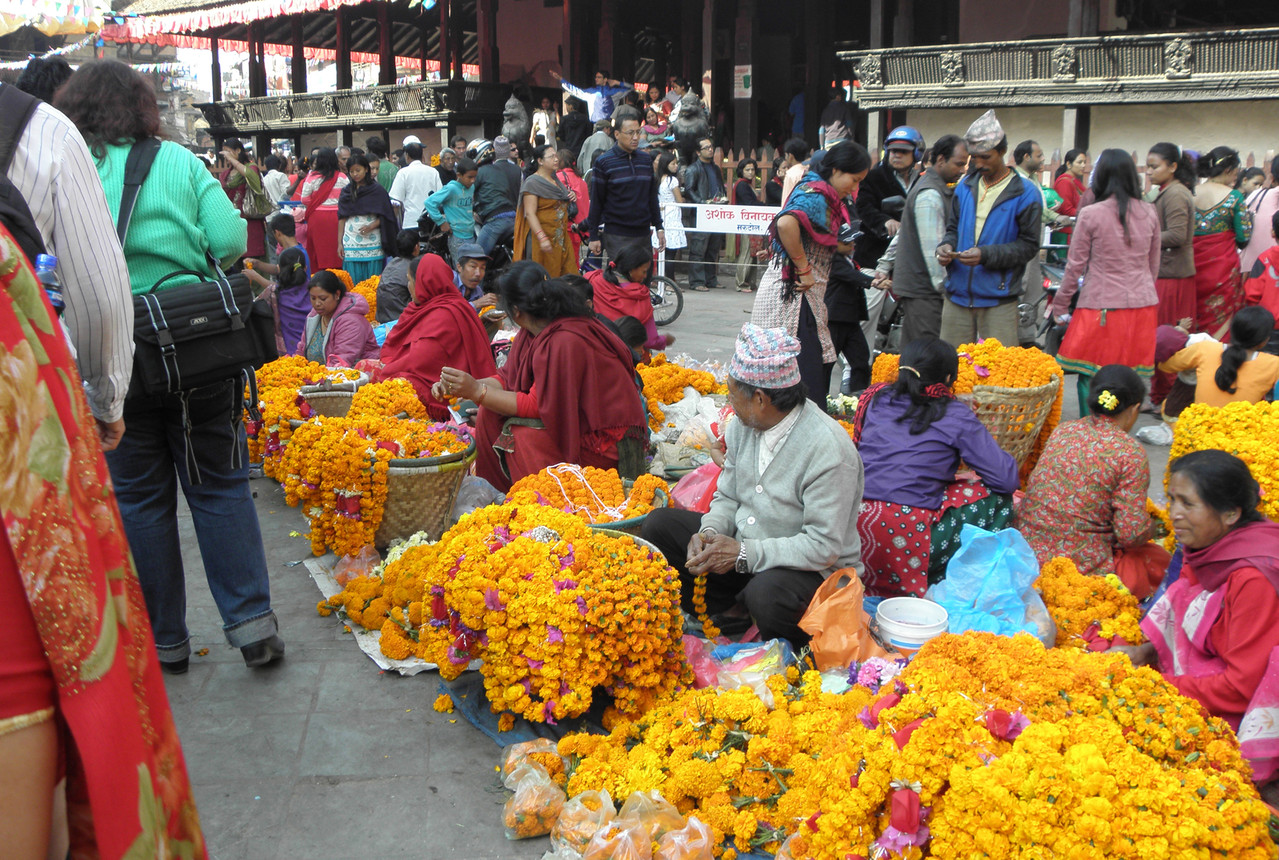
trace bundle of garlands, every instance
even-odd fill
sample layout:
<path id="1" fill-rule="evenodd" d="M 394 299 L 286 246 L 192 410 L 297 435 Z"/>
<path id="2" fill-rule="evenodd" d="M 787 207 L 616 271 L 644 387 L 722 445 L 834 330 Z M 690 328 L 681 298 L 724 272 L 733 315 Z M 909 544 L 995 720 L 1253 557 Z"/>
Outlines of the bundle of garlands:
<path id="1" fill-rule="evenodd" d="M 1116 575 L 1092 576 L 1080 573 L 1074 561 L 1058 556 L 1045 564 L 1035 585 L 1056 625 L 1056 646 L 1097 651 L 1105 650 L 1113 645 L 1135 645 L 1146 641 L 1139 627 L 1141 612 L 1137 598 L 1127 589 Z"/>
<path id="2" fill-rule="evenodd" d="M 1135 669 L 1124 655 L 1046 648 L 1035 638 L 972 632 L 932 639 L 898 677 L 838 694 L 823 692 L 820 675 L 792 670 L 769 679 L 772 708 L 748 688 L 691 690 L 602 735 L 572 734 L 559 741 L 558 751 L 568 760 L 568 796 L 606 789 L 612 798 L 655 789 L 683 814 L 694 814 L 712 827 L 723 859 L 752 848 L 775 852 L 779 858 L 1056 858 L 1274 858 L 1277 851 L 1268 834 L 1269 809 L 1261 802 L 1228 724 L 1207 714 L 1150 668 Z"/>
<path id="3" fill-rule="evenodd" d="M 504 732 L 513 726 L 515 715 L 547 723 L 583 714 L 601 689 L 614 700 L 605 719 L 637 715 L 691 683 L 693 675 L 684 658 L 678 577 L 662 557 L 630 540 L 593 531 L 579 518 L 542 505 L 509 503 L 468 513 L 436 543 L 413 546 L 385 565 L 381 577 L 359 577 L 317 608 L 323 616 L 339 608 L 367 629 L 381 629 L 382 652 L 399 660 L 414 655 L 439 665 L 442 678 L 456 678 L 474 657 L 481 659 L 486 694 Z"/>
<path id="4" fill-rule="evenodd" d="M 659 490 L 669 499 L 670 486 L 656 475 L 646 474 L 637 477 L 628 493 L 617 471 L 560 463 L 548 467 L 535 474 L 526 476 L 515 483 L 508 494 L 508 501 L 543 504 L 573 514 L 588 523 L 601 524 L 626 520 L 646 514 L 654 508 Z"/>
<path id="5" fill-rule="evenodd" d="M 377 292 L 380 281 L 380 275 L 374 275 L 352 286 L 352 290 L 363 297 L 367 301 L 369 308 L 366 318 L 373 326 L 378 324 L 376 317 Z"/>
<path id="6" fill-rule="evenodd" d="M 1182 412 L 1175 426 L 1173 444 L 1169 455 L 1171 460 L 1193 451 L 1219 449 L 1238 457 L 1245 462 L 1261 487 L 1260 511 L 1271 520 L 1279 521 L 1279 403 L 1256 403 L 1236 402 L 1219 408 L 1195 403 Z M 1169 477 L 1165 473 L 1165 489 Z"/>
<path id="7" fill-rule="evenodd" d="M 330 368 L 300 356 L 285 356 L 266 363 L 256 373 L 261 421 L 252 420 L 246 408 L 244 416 L 251 463 L 263 463 L 265 474 L 279 480 L 274 468 L 292 432 L 290 421 L 303 419 L 297 390 L 304 386 L 317 384 L 325 380 L 336 382 L 353 381 L 361 375 L 358 371 L 348 368 Z M 246 385 L 245 399 L 250 395 Z"/>
<path id="8" fill-rule="evenodd" d="M 1032 452 L 1021 469 L 1023 481 L 1033 470 L 1048 440 L 1060 420 L 1064 393 L 1064 374 L 1054 358 L 1038 349 L 1003 346 L 997 339 L 989 338 L 977 343 L 958 345 L 959 361 L 958 375 L 953 390 L 956 395 L 971 394 L 977 385 L 1011 388 L 1034 388 L 1048 384 L 1054 377 L 1062 381 L 1048 417 L 1038 435 Z M 897 381 L 900 355 L 881 353 L 876 359 L 872 368 L 872 383 Z"/>
<path id="9" fill-rule="evenodd" d="M 346 418 L 316 416 L 297 428 L 277 464 L 289 506 L 302 505 L 311 525 L 310 537 L 313 554 L 322 556 L 328 548 L 340 556 L 357 554 L 363 547 L 372 544 L 385 511 L 388 472 L 391 460 L 434 457 L 466 450 L 470 439 L 454 425 L 424 423 L 425 411 L 409 382 L 397 379 L 363 386 L 355 395 Z M 394 417 L 408 413 L 409 418 Z"/>
<path id="10" fill-rule="evenodd" d="M 662 429 L 666 422 L 663 404 L 675 404 L 684 398 L 686 388 L 692 388 L 700 394 L 727 393 L 726 386 L 719 383 L 711 372 L 690 369 L 667 361 L 665 353 L 655 353 L 648 364 L 640 363 L 636 368 L 644 384 L 644 394 L 647 401 L 650 429 L 656 432 Z"/>

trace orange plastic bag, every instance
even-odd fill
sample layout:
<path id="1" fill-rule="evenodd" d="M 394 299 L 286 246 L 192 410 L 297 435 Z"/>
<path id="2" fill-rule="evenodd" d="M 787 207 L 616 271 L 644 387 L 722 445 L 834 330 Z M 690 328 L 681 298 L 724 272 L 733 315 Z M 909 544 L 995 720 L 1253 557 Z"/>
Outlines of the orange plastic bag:
<path id="1" fill-rule="evenodd" d="M 594 835 L 583 853 L 582 860 L 652 860 L 652 843 L 642 823 L 633 818 L 624 819 L 620 818 L 608 824 Z"/>
<path id="2" fill-rule="evenodd" d="M 834 571 L 823 583 L 813 597 L 805 613 L 799 622 L 800 627 L 811 635 L 810 648 L 819 671 L 835 668 L 845 668 L 855 661 L 862 661 L 871 657 L 897 657 L 896 653 L 886 649 L 875 640 L 870 629 L 870 619 L 863 607 L 863 586 L 854 567 Z M 845 575 L 850 579 L 848 584 L 840 587 L 840 581 Z"/>

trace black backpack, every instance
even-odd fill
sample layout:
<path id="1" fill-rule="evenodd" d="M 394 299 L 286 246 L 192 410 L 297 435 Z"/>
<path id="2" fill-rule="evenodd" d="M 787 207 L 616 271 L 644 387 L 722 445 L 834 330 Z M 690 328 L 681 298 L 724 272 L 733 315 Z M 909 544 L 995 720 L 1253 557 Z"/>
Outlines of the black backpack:
<path id="1" fill-rule="evenodd" d="M 12 235 L 29 261 L 34 266 L 37 256 L 47 252 L 28 205 L 22 195 L 7 176 L 18 141 L 40 101 L 12 85 L 0 85 L 0 116 L 5 118 L 0 134 L 0 220 Z"/>

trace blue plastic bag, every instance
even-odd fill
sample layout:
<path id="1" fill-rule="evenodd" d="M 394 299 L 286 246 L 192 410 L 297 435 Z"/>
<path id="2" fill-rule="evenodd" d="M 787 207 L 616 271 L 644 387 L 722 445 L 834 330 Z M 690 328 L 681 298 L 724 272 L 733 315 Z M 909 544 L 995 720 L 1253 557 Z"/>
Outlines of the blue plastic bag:
<path id="1" fill-rule="evenodd" d="M 948 563 L 946 578 L 928 589 L 927 597 L 947 609 L 949 617 L 949 632 L 984 631 L 1005 635 L 1027 632 L 1043 641 L 1046 647 L 1052 647 L 1055 641 L 1055 626 L 1034 584 L 1039 575 L 1039 564 L 1030 546 L 1017 530 L 1010 528 L 993 532 L 965 523 L 961 533 L 961 548 Z"/>
<path id="2" fill-rule="evenodd" d="M 377 325 L 373 327 L 375 338 L 379 346 L 384 345 L 386 339 L 390 332 L 398 322 L 398 318 L 388 322 Z"/>

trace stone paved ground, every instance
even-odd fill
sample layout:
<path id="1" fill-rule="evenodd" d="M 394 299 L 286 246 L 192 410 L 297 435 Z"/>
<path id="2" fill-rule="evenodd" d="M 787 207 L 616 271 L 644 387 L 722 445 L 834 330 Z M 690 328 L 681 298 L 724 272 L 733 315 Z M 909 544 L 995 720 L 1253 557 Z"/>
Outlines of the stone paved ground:
<path id="1" fill-rule="evenodd" d="M 288 647 L 288 658 L 277 666 L 250 672 L 222 637 L 219 618 L 204 579 L 189 515 L 182 505 L 180 515 L 188 577 L 188 619 L 195 649 L 209 649 L 206 656 L 193 656 L 188 675 L 166 678 L 172 709 L 180 732 L 210 853 L 214 860 L 323 860 L 353 857 L 412 857 L 418 860 L 480 860 L 542 856 L 548 840 L 507 841 L 501 829 L 501 807 L 507 795 L 493 774 L 500 748 L 458 716 L 433 712 L 438 677 L 432 672 L 408 678 L 380 673 L 333 618 L 321 619 L 314 610 L 320 595 L 300 561 L 309 557 L 309 543 L 289 533 L 306 529 L 300 512 L 285 505 L 279 487 L 268 478 L 253 481 L 271 575 L 273 600 Z M 686 293 L 684 314 L 668 329 L 678 340 L 672 351 L 726 362 L 754 296 L 722 290 L 709 293 Z M 1165 449 L 1149 449 L 1156 497 L 1160 499 Z M 1066 418 L 1076 415 L 1073 384 L 1068 385 Z"/>

